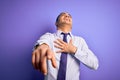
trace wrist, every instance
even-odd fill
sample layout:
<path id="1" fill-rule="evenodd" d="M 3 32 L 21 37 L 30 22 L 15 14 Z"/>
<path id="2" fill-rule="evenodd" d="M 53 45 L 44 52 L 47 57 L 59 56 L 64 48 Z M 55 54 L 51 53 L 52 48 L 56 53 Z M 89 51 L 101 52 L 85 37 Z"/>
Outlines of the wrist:
<path id="1" fill-rule="evenodd" d="M 44 47 L 46 48 L 49 48 L 49 45 L 45 43 L 44 43 L 40 45 Z"/>
<path id="2" fill-rule="evenodd" d="M 40 48 L 48 49 L 49 47 L 49 45 L 45 43 L 42 43 L 41 45 L 40 43 L 36 49 L 42 49 Z"/>
<path id="3" fill-rule="evenodd" d="M 76 53 L 77 49 L 77 47 L 74 47 L 74 55 Z"/>

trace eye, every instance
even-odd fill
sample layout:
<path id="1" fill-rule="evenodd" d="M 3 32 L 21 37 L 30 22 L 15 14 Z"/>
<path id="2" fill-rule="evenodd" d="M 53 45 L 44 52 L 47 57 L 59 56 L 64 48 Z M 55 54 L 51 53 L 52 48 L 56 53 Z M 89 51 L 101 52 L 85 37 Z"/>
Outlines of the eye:
<path id="1" fill-rule="evenodd" d="M 64 16 L 67 17 L 69 17 L 69 15 Z"/>

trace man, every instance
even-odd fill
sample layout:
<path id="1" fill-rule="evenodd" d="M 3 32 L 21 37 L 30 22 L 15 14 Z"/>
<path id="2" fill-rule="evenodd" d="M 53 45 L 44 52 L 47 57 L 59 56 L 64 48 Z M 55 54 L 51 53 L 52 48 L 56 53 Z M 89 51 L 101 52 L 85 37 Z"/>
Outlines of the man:
<path id="1" fill-rule="evenodd" d="M 76 36 L 75 36 L 71 33 L 72 27 L 72 18 L 70 14 L 66 12 L 62 12 L 57 18 L 56 20 L 57 32 L 52 34 L 53 33 L 47 33 L 40 37 L 40 38 L 37 42 L 36 48 L 34 50 L 32 56 L 32 63 L 34 67 L 40 71 L 45 75 L 45 79 L 48 80 L 79 80 L 80 72 L 80 62 L 81 62 L 87 66 L 91 68 L 96 70 L 98 67 L 98 60 L 96 56 L 93 53 L 88 47 L 84 39 L 80 37 Z"/>

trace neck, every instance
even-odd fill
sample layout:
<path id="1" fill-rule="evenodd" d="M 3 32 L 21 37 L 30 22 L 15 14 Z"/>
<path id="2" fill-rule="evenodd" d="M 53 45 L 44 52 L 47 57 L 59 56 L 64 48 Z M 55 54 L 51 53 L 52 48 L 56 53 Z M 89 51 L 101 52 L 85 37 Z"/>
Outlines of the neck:
<path id="1" fill-rule="evenodd" d="M 57 29 L 58 30 L 60 30 L 64 32 L 65 33 L 71 32 L 71 28 L 73 27 L 66 25 L 62 26 L 58 26 Z"/>

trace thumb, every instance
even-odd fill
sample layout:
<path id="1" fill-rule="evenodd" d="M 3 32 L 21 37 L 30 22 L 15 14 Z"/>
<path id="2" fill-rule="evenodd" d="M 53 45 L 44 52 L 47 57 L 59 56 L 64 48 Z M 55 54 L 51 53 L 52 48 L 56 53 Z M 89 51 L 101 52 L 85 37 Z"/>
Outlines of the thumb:
<path id="1" fill-rule="evenodd" d="M 47 55 L 46 55 L 48 60 L 51 60 L 53 56 L 52 53 L 52 52 L 49 48 L 47 51 Z"/>
<path id="2" fill-rule="evenodd" d="M 51 60 L 53 67 L 56 68 L 57 66 L 57 65 L 54 53 L 53 52 L 53 56 Z"/>
<path id="3" fill-rule="evenodd" d="M 52 50 L 48 49 L 47 54 L 47 59 L 50 60 L 51 60 L 52 65 L 55 69 L 57 66 L 55 56 L 54 52 Z"/>

